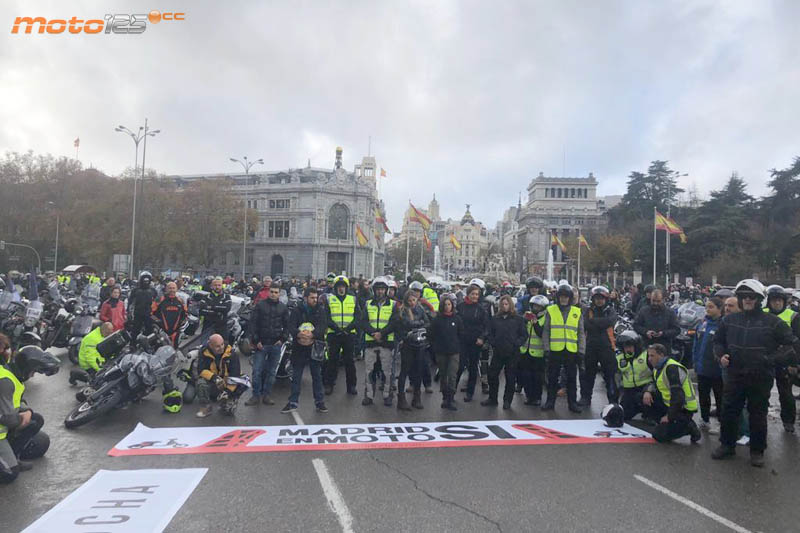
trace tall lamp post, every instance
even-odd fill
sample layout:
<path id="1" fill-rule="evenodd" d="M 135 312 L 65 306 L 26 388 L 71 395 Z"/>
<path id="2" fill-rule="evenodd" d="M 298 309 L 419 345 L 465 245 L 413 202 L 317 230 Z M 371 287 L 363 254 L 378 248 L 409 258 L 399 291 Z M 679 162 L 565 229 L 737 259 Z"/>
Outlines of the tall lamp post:
<path id="1" fill-rule="evenodd" d="M 242 257 L 241 261 L 242 267 L 242 280 L 245 280 L 246 256 L 247 228 L 247 212 L 248 208 L 247 204 L 248 198 L 248 192 L 245 188 L 244 209 L 244 221 L 243 240 Z M 241 164 L 245 171 L 246 176 L 249 176 L 249 171 L 251 167 L 257 164 L 263 165 L 263 159 L 259 159 L 254 161 L 249 161 L 245 155 L 241 160 L 233 158 L 229 158 L 231 162 L 233 162 Z M 246 185 L 249 185 L 249 179 L 247 179 Z"/>
<path id="2" fill-rule="evenodd" d="M 56 210 L 57 219 L 55 241 L 54 260 L 53 271 L 58 272 L 57 268 L 58 260 L 59 233 L 60 221 L 60 211 Z M 57 209 L 57 207 L 55 203 L 51 201 L 48 201 L 48 205 L 50 205 Z"/>
<path id="3" fill-rule="evenodd" d="M 146 138 L 149 136 L 154 136 L 160 132 L 160 130 L 150 130 L 148 126 L 148 121 L 146 117 L 145 122 L 145 126 L 140 126 L 137 132 L 135 133 L 125 126 L 119 125 L 114 131 L 124 133 L 130 136 L 135 144 L 136 152 L 134 176 L 133 213 L 132 217 L 131 238 L 131 246 L 129 262 L 129 275 L 130 279 L 134 279 L 134 256 L 135 234 L 136 215 L 137 193 L 138 159 L 138 147 L 140 142 L 144 139 L 143 152 L 143 166 L 141 179 L 144 180 L 146 149 Z"/>

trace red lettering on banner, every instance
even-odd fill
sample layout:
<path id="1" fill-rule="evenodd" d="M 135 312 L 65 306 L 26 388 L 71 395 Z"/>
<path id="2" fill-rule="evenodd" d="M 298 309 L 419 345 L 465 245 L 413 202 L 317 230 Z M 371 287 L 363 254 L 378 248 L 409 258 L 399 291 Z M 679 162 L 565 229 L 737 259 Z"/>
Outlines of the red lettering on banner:
<path id="1" fill-rule="evenodd" d="M 260 430 L 236 430 L 223 435 L 198 447 L 199 448 L 224 449 L 229 450 L 245 446 L 257 437 L 267 432 L 259 429 Z"/>

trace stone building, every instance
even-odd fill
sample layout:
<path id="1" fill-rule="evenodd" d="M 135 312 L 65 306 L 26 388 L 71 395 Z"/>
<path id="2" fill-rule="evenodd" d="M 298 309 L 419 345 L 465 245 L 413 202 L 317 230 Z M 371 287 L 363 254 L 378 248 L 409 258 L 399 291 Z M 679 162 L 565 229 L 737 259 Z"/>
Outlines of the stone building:
<path id="1" fill-rule="evenodd" d="M 258 211 L 259 219 L 256 231 L 248 236 L 245 259 L 245 272 L 248 277 L 254 275 L 289 276 L 321 278 L 330 272 L 369 277 L 383 273 L 384 250 L 382 229 L 378 229 L 374 214 L 375 206 L 382 206 L 376 192 L 377 165 L 374 157 L 366 156 L 349 172 L 342 167 L 342 149 L 337 147 L 334 168 L 311 167 L 310 163 L 304 168 L 234 174 L 204 174 L 171 176 L 179 185 L 205 179 L 228 179 L 233 182 L 232 193 L 246 202 L 249 207 Z M 241 272 L 242 241 L 221 244 L 220 253 L 213 266 L 213 272 L 232 272 L 239 276 Z M 360 227 L 369 240 L 366 246 L 360 246 L 356 238 L 356 226 Z M 376 238 L 376 228 L 381 236 Z"/>

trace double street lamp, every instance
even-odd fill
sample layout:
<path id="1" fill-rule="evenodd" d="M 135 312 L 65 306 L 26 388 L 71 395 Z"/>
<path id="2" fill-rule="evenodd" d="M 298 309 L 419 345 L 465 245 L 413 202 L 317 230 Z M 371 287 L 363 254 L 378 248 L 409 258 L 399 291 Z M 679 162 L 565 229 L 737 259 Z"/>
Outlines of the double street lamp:
<path id="1" fill-rule="evenodd" d="M 132 217 L 131 240 L 131 246 L 129 264 L 129 275 L 130 279 L 134 279 L 134 254 L 135 234 L 136 214 L 137 192 L 137 185 L 136 181 L 138 173 L 138 147 L 140 142 L 144 139 L 143 150 L 143 163 L 141 179 L 144 180 L 147 136 L 154 136 L 160 132 L 160 130 L 150 130 L 148 126 L 148 121 L 146 117 L 144 126 L 140 126 L 136 133 L 124 126 L 120 125 L 114 131 L 127 134 L 131 137 L 135 144 L 136 152 L 134 176 L 133 213 Z"/>
<path id="2" fill-rule="evenodd" d="M 51 201 L 46 202 L 55 208 L 57 217 L 55 240 L 54 260 L 53 271 L 58 272 L 57 266 L 58 260 L 59 235 L 60 217 L 60 212 L 57 208 L 56 204 Z"/>
<path id="3" fill-rule="evenodd" d="M 246 256 L 247 228 L 248 192 L 245 188 L 244 201 L 244 220 L 243 241 L 241 265 L 242 265 L 242 280 L 245 280 Z M 240 163 L 245 171 L 245 175 L 249 176 L 249 172 L 250 168 L 257 164 L 264 165 L 263 159 L 260 158 L 254 161 L 249 161 L 245 155 L 241 160 L 234 158 L 229 158 L 231 162 Z M 249 178 L 246 181 L 246 185 L 249 185 Z"/>

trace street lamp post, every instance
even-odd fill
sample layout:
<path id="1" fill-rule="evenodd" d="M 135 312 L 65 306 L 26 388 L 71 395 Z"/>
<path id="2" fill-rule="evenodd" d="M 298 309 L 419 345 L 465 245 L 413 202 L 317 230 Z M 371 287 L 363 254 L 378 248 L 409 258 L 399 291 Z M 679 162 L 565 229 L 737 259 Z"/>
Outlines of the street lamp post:
<path id="1" fill-rule="evenodd" d="M 55 241 L 54 260 L 53 271 L 58 272 L 57 268 L 58 258 L 59 235 L 60 219 L 60 213 L 58 210 L 56 212 L 57 218 Z M 55 208 L 57 207 L 55 203 L 51 201 L 47 203 Z"/>
<path id="2" fill-rule="evenodd" d="M 247 212 L 248 208 L 247 204 L 248 198 L 248 192 L 245 188 L 244 203 L 244 222 L 243 239 L 242 258 L 241 262 L 242 266 L 242 280 L 245 280 L 246 256 L 247 228 Z M 229 158 L 231 162 L 235 162 L 241 164 L 245 171 L 246 176 L 249 176 L 249 171 L 251 167 L 257 164 L 263 165 L 263 159 L 259 159 L 254 161 L 249 161 L 245 155 L 241 160 L 233 158 Z M 249 186 L 249 178 L 245 180 Z"/>
<path id="3" fill-rule="evenodd" d="M 134 175 L 133 213 L 132 217 L 131 238 L 131 246 L 129 262 L 129 278 L 134 279 L 134 256 L 135 234 L 136 215 L 137 193 L 138 159 L 138 147 L 140 142 L 144 139 L 143 152 L 143 158 L 142 181 L 144 180 L 146 149 L 146 138 L 149 136 L 155 136 L 161 130 L 149 130 L 147 117 L 145 120 L 145 126 L 140 126 L 137 132 L 135 133 L 126 127 L 121 125 L 115 128 L 115 131 L 124 133 L 130 136 L 135 143 L 136 153 Z"/>

